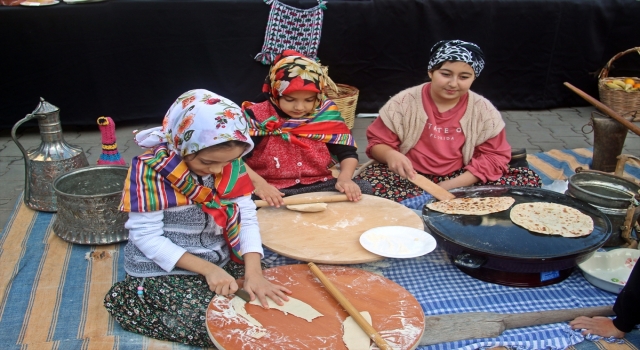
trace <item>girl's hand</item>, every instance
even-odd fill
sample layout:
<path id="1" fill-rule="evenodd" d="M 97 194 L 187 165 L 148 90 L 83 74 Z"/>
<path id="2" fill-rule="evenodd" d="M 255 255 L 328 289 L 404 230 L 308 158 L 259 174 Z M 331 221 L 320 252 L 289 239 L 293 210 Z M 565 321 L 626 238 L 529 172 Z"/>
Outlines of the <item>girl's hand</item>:
<path id="1" fill-rule="evenodd" d="M 340 193 L 345 193 L 350 201 L 359 201 L 362 197 L 361 189 L 353 180 L 349 179 L 342 179 L 338 177 L 335 187 Z"/>
<path id="2" fill-rule="evenodd" d="M 575 319 L 569 323 L 572 329 L 584 329 L 581 334 L 592 334 L 604 337 L 624 338 L 625 333 L 617 329 L 614 325 L 612 320 L 606 317 L 602 317 L 598 316 L 594 317 L 590 317 L 580 316 Z"/>
<path id="3" fill-rule="evenodd" d="M 238 285 L 233 277 L 221 268 L 216 265 L 212 265 L 213 267 L 204 275 L 208 284 L 210 290 L 216 293 L 216 294 L 225 296 L 233 293 L 238 290 Z"/>
<path id="4" fill-rule="evenodd" d="M 417 173 L 414 169 L 410 160 L 406 156 L 399 152 L 395 151 L 387 156 L 387 164 L 390 170 L 399 175 L 403 178 L 407 179 L 413 179 L 416 173 Z"/>
<path id="5" fill-rule="evenodd" d="M 285 301 L 289 300 L 285 293 L 291 294 L 291 291 L 282 286 L 272 284 L 263 277 L 261 266 L 261 254 L 253 252 L 243 254 L 243 257 L 245 264 L 244 288 L 250 295 L 252 301 L 257 297 L 263 307 L 268 309 L 268 304 L 266 298 L 267 296 L 279 305 L 283 305 Z"/>
<path id="6" fill-rule="evenodd" d="M 279 305 L 284 305 L 284 302 L 289 300 L 286 294 L 291 294 L 291 291 L 284 287 L 279 285 L 275 285 L 266 280 L 262 274 L 256 274 L 252 275 L 245 275 L 244 288 L 250 295 L 252 301 L 257 297 L 263 307 L 268 309 L 267 296 Z"/>
<path id="7" fill-rule="evenodd" d="M 255 187 L 254 193 L 263 200 L 269 203 L 270 206 L 280 207 L 280 206 L 285 204 L 283 199 L 284 193 L 280 192 L 275 186 L 269 184 L 265 181 L 266 182 L 262 183 Z"/>

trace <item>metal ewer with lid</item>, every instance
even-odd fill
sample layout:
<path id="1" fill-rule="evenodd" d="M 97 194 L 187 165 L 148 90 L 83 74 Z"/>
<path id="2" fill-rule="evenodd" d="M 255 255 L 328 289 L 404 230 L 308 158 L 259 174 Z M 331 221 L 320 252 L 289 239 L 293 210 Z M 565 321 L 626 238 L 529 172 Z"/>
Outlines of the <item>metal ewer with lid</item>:
<path id="1" fill-rule="evenodd" d="M 89 164 L 85 154 L 81 147 L 68 144 L 63 137 L 59 114 L 59 108 L 40 98 L 40 103 L 32 113 L 28 114 L 14 125 L 11 132 L 11 137 L 23 154 L 25 166 L 25 178 L 24 201 L 25 205 L 35 210 L 51 212 L 57 211 L 56 196 L 52 185 L 57 177 L 71 170 L 88 166 Z M 16 132 L 19 126 L 32 119 L 37 119 L 42 142 L 39 146 L 28 151 L 21 145 L 16 136 Z"/>

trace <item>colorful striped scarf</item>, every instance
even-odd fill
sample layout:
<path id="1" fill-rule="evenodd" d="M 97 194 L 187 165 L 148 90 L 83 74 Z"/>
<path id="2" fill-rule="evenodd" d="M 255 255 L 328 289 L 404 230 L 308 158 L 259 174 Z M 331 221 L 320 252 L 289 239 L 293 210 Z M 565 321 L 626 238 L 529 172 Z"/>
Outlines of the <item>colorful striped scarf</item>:
<path id="1" fill-rule="evenodd" d="M 325 143 L 356 146 L 355 142 L 349 129 L 341 116 L 338 108 L 333 101 L 326 99 L 313 114 L 308 117 L 302 118 L 291 118 L 283 121 L 279 121 L 274 107 L 270 106 L 274 114 L 262 122 L 252 119 L 246 110 L 255 104 L 248 102 L 244 102 L 242 107 L 249 126 L 249 134 L 252 136 L 280 136 L 286 141 L 307 148 L 309 147 L 298 140 L 298 137 L 307 138 Z"/>
<path id="2" fill-rule="evenodd" d="M 215 175 L 214 190 L 197 183 L 186 164 L 177 153 L 168 150 L 167 145 L 163 143 L 151 150 L 133 159 L 125 184 L 121 203 L 119 210 L 127 212 L 146 212 L 162 210 L 172 207 L 194 204 L 198 205 L 204 212 L 212 216 L 216 224 L 223 228 L 223 235 L 231 251 L 231 259 L 242 264 L 242 253 L 239 248 L 240 216 L 238 205 L 228 199 L 249 195 L 253 190 L 253 186 L 246 171 L 244 163 L 239 157 L 225 167 L 221 174 Z"/>

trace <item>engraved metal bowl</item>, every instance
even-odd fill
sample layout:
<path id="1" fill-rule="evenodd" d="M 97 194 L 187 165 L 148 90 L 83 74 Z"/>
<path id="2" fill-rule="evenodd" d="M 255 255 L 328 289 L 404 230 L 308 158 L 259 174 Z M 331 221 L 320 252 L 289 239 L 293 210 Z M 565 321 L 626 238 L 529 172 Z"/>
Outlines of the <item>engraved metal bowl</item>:
<path id="1" fill-rule="evenodd" d="M 118 210 L 124 184 L 128 170 L 127 166 L 98 165 L 77 169 L 59 176 L 54 182 L 53 186 L 57 199 L 58 210 L 53 225 L 54 232 L 64 240 L 73 243 L 99 245 L 120 242 L 128 239 L 128 231 L 124 226 L 129 214 Z"/>

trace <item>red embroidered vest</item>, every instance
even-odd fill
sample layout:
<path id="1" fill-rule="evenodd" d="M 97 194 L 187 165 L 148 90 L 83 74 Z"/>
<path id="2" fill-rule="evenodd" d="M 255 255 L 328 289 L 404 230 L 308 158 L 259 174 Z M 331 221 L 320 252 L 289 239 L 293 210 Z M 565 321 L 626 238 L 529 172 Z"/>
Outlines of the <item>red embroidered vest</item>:
<path id="1" fill-rule="evenodd" d="M 246 159 L 246 163 L 269 183 L 279 189 L 286 188 L 299 184 L 310 184 L 334 178 L 328 169 L 332 164 L 331 156 L 325 143 L 305 138 L 297 138 L 310 148 L 305 148 L 286 141 L 279 136 L 265 136 L 254 150 L 251 157 Z M 262 122 L 271 116 L 277 117 L 279 122 L 284 121 L 277 113 L 270 101 L 266 101 L 248 107 L 253 113 L 257 121 Z"/>

